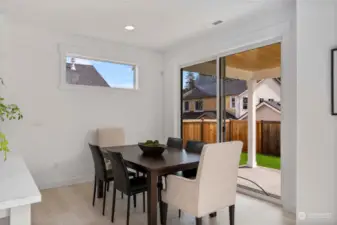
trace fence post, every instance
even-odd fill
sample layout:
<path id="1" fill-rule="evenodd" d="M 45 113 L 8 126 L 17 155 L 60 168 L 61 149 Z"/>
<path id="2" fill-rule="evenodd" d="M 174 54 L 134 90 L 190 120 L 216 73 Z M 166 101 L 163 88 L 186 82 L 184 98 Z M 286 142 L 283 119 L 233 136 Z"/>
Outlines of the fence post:
<path id="1" fill-rule="evenodd" d="M 204 140 L 204 136 L 203 138 L 204 134 L 203 136 L 204 131 L 203 133 L 204 127 L 204 118 L 201 118 L 201 125 L 200 132 L 200 136 L 202 143 Z"/>
<path id="2" fill-rule="evenodd" d="M 234 120 L 229 120 L 229 131 L 230 129 L 229 137 L 229 141 L 232 141 L 233 139 L 232 131 L 233 127 L 233 123 L 231 122 Z"/>
<path id="3" fill-rule="evenodd" d="M 260 137 L 261 135 L 260 139 L 261 143 L 260 142 L 261 154 L 264 154 L 264 123 L 262 119 L 261 121 L 261 128 L 260 126 L 261 131 L 259 132 L 261 133 Z"/>

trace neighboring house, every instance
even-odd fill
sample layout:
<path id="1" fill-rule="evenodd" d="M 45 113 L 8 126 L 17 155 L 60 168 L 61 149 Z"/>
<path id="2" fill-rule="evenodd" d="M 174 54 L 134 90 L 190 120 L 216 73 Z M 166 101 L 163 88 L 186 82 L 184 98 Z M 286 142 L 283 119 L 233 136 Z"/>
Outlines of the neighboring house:
<path id="1" fill-rule="evenodd" d="M 203 84 L 196 84 L 195 88 L 187 92 L 183 96 L 183 118 L 192 117 L 198 113 L 202 116 L 202 113 L 211 112 L 216 112 L 216 104 L 217 106 L 216 93 L 217 88 L 216 86 L 216 82 L 211 82 Z M 224 89 L 223 94 L 226 100 L 226 109 L 228 117 L 226 118 L 239 118 L 246 114 L 248 109 L 248 92 L 247 88 L 246 81 L 229 79 L 224 81 L 223 82 Z M 279 79 L 265 79 L 258 82 L 256 86 L 255 93 L 256 98 L 255 99 L 256 104 L 265 101 L 269 101 L 280 102 L 280 87 L 281 83 Z"/>
<path id="2" fill-rule="evenodd" d="M 183 113 L 183 119 L 217 119 L 216 110 L 208 110 L 210 111 L 197 112 L 193 112 Z M 226 112 L 226 118 L 229 119 L 237 119 L 234 115 L 229 112 Z"/>
<path id="3" fill-rule="evenodd" d="M 256 107 L 256 120 L 265 121 L 281 121 L 281 105 L 279 102 L 271 101 L 261 101 Z M 240 117 L 239 120 L 247 120 L 248 118 L 248 113 L 246 113 Z"/>
<path id="4" fill-rule="evenodd" d="M 110 87 L 106 81 L 104 79 L 97 71 L 94 66 L 90 65 L 81 64 L 77 64 L 67 63 L 66 68 L 66 82 L 69 84 L 85 85 L 92 86 Z"/>

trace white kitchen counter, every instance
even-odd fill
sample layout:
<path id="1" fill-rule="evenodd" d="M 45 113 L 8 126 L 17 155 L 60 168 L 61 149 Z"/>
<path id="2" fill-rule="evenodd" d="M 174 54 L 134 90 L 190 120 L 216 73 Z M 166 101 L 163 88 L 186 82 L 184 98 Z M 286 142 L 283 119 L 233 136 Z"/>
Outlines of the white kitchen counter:
<path id="1" fill-rule="evenodd" d="M 35 183 L 22 157 L 17 153 L 12 152 L 8 154 L 7 160 L 3 163 L 2 152 L 0 152 L 0 211 L 2 215 L 0 217 L 4 217 L 9 216 L 9 221 L 10 225 L 31 225 L 31 204 L 36 203 L 41 201 L 41 196 L 40 192 Z"/>

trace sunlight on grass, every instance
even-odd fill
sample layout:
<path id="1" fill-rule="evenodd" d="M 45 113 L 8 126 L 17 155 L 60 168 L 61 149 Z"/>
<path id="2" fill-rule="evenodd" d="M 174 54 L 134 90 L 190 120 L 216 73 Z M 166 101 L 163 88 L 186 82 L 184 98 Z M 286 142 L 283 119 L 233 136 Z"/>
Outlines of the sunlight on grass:
<path id="1" fill-rule="evenodd" d="M 259 154 L 257 154 L 256 157 L 257 163 L 259 166 L 276 169 L 280 169 L 280 157 L 270 156 Z M 240 161 L 240 165 L 245 165 L 247 162 L 248 157 L 247 153 L 243 152 L 241 155 Z"/>

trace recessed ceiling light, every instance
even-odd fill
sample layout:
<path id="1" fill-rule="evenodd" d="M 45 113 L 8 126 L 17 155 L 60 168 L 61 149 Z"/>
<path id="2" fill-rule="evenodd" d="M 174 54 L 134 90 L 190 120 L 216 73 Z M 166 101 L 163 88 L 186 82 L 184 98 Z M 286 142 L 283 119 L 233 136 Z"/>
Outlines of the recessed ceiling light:
<path id="1" fill-rule="evenodd" d="M 135 29 L 135 27 L 131 25 L 127 25 L 126 27 L 125 25 L 125 30 L 130 31 L 131 31 Z"/>

